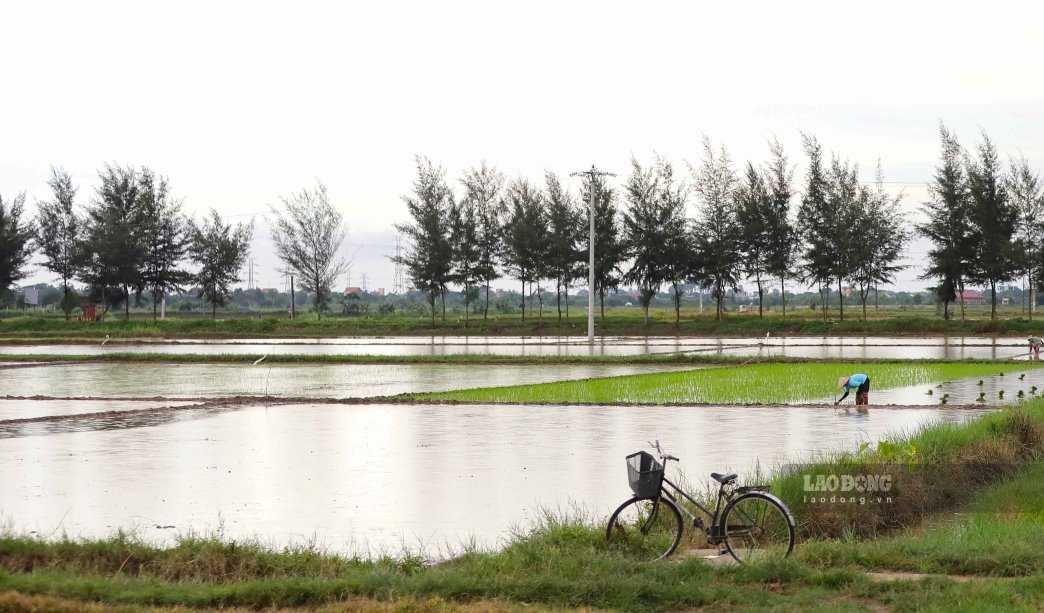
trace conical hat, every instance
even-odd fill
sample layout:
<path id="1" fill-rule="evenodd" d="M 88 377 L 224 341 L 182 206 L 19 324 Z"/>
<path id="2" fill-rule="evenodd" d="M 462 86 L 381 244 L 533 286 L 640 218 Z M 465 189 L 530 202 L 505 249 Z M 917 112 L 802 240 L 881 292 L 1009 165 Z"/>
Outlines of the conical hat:
<path id="1" fill-rule="evenodd" d="M 844 387 L 848 384 L 849 377 L 845 376 L 843 376 L 838 378 L 838 388 Z"/>

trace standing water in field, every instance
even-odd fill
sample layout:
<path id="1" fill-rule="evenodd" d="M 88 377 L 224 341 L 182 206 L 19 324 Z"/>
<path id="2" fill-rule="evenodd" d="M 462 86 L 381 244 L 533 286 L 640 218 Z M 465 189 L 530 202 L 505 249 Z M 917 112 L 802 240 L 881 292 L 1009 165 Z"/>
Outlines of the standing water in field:
<path id="1" fill-rule="evenodd" d="M 326 398 L 365 397 L 409 392 L 440 391 L 489 385 L 510 385 L 690 369 L 694 367 L 627 365 L 463 365 L 264 364 L 165 364 L 143 363 L 76 363 L 63 365 L 17 369 L 5 369 L 0 377 L 0 395 L 75 397 L 85 396 L 104 397 L 217 397 L 243 395 Z"/>
<path id="2" fill-rule="evenodd" d="M 542 406 L 360 405 L 257 405 L 217 411 L 191 408 L 131 418 L 78 419 L 10 428 L 0 443 L 0 517 L 18 531 L 104 538 L 120 527 L 161 543 L 169 543 L 175 534 L 221 530 L 225 538 L 256 538 L 275 547 L 314 540 L 334 550 L 399 552 L 403 546 L 435 555 L 448 553 L 473 537 L 482 545 L 495 546 L 513 525 L 527 525 L 545 508 L 581 504 L 601 520 L 629 494 L 623 457 L 656 438 L 680 458 L 688 482 L 702 485 L 711 471 L 748 472 L 830 450 L 848 449 L 930 421 L 963 422 L 986 411 L 937 407 L 901 410 L 875 409 L 864 415 L 826 408 Z"/>
<path id="3" fill-rule="evenodd" d="M 563 356 L 667 354 L 681 352 L 698 355 L 769 356 L 863 359 L 888 358 L 957 360 L 969 358 L 988 359 L 1026 359 L 1025 338 L 961 337 L 764 337 L 726 338 L 667 337 L 608 337 L 597 339 L 594 345 L 587 345 L 585 337 L 359 337 L 320 339 L 268 339 L 186 340 L 165 341 L 144 339 L 114 340 L 103 346 L 99 343 L 67 344 L 28 344 L 0 345 L 0 354 L 48 354 L 91 355 L 117 353 L 224 354 L 391 355 L 409 356 L 470 354 L 481 355 Z"/>

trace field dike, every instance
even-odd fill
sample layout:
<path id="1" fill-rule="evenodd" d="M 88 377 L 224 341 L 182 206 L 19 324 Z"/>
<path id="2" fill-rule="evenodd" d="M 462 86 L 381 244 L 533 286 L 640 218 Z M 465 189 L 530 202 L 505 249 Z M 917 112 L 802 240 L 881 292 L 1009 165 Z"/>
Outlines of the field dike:
<path id="1" fill-rule="evenodd" d="M 4 611 L 29 609 L 88 610 L 94 605 L 275 608 L 390 603 L 398 610 L 528 610 L 585 608 L 647 611 L 706 606 L 799 610 L 871 610 L 891 607 L 955 609 L 972 600 L 987 608 L 1038 610 L 1044 605 L 1044 550 L 1025 550 L 1000 573 L 992 572 L 1019 541 L 1040 541 L 1040 509 L 979 550 L 969 549 L 961 568 L 939 563 L 942 571 L 979 570 L 983 580 L 961 583 L 942 578 L 892 581 L 884 588 L 860 566 L 859 551 L 875 549 L 875 544 L 942 512 L 966 507 L 984 494 L 1014 500 L 1026 498 L 1018 479 L 1037 468 L 1033 488 L 1044 480 L 1044 400 L 1038 399 L 987 415 L 967 425 L 929 427 L 909 436 L 800 466 L 828 474 L 855 473 L 868 467 L 905 466 L 909 472 L 894 476 L 891 506 L 864 504 L 842 507 L 803 503 L 805 478 L 790 466 L 774 477 L 776 490 L 794 510 L 803 540 L 791 560 L 763 565 L 713 565 L 681 555 L 677 562 L 641 564 L 604 546 L 602 519 L 579 510 L 548 512 L 528 528 L 514 530 L 502 550 L 483 551 L 464 543 L 451 561 L 436 565 L 413 551 L 353 557 L 329 555 L 320 548 L 307 546 L 274 551 L 257 542 L 227 541 L 219 535 L 183 535 L 174 547 L 157 548 L 121 532 L 105 540 L 45 539 L 10 533 L 0 535 L 0 589 Z M 895 551 L 877 548 L 915 570 L 932 560 L 931 548 L 912 561 Z M 932 542 L 907 532 L 896 547 Z M 1002 581 L 990 578 L 994 573 L 1016 578 Z"/>
<path id="2" fill-rule="evenodd" d="M 574 315 L 569 321 L 550 317 L 521 319 L 519 315 L 496 315 L 484 320 L 480 317 L 471 319 L 468 328 L 458 312 L 445 320 L 436 320 L 434 328 L 427 317 L 395 315 L 356 318 L 332 317 L 316 320 L 314 314 L 301 313 L 299 319 L 287 320 L 282 313 L 270 313 L 263 317 L 223 314 L 222 319 L 196 318 L 152 320 L 151 313 L 134 313 L 130 321 L 121 320 L 123 314 L 114 312 L 103 322 L 65 321 L 59 317 L 13 317 L 0 319 L 0 338 L 99 338 L 195 338 L 199 339 L 289 337 L 468 335 L 477 336 L 510 335 L 583 337 L 587 321 Z M 605 318 L 598 317 L 598 336 L 687 336 L 786 335 L 921 336 L 932 335 L 1039 334 L 1040 323 L 1021 317 L 991 320 L 983 312 L 976 318 L 945 320 L 940 316 L 892 314 L 863 321 L 853 313 L 843 321 L 832 316 L 824 320 L 818 313 L 788 314 L 788 318 L 730 314 L 719 320 L 711 315 L 686 311 L 679 325 L 675 325 L 673 310 L 652 309 L 648 323 L 634 310 L 611 309 Z"/>

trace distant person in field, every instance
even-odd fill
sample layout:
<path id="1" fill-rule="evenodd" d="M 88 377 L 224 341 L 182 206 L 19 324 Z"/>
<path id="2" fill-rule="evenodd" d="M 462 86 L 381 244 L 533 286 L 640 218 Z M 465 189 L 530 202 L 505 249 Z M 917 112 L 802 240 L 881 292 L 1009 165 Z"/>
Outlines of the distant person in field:
<path id="1" fill-rule="evenodd" d="M 1040 353 L 1041 347 L 1044 342 L 1040 337 L 1030 336 L 1028 340 L 1031 358 L 1040 360 Z"/>
<path id="2" fill-rule="evenodd" d="M 847 398 L 851 390 L 856 390 L 855 404 L 858 406 L 865 406 L 869 404 L 870 378 L 864 374 L 854 374 L 848 377 L 841 377 L 838 382 L 838 387 L 844 387 L 845 391 L 843 396 L 834 403 L 838 404 L 846 398 Z"/>

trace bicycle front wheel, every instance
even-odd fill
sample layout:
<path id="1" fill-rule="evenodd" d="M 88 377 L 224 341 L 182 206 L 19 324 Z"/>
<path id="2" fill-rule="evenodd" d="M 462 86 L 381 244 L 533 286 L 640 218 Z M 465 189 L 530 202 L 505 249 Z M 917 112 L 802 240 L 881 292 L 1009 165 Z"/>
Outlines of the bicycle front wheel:
<path id="1" fill-rule="evenodd" d="M 681 540 L 683 528 L 681 512 L 673 502 L 664 497 L 650 498 L 641 498 L 635 497 L 622 504 L 611 516 L 607 527 L 606 536 L 607 543 L 614 549 L 641 559 L 653 561 L 665 558 L 674 552 Z"/>
<path id="2" fill-rule="evenodd" d="M 729 553 L 738 561 L 742 563 L 773 559 L 781 559 L 789 556 L 793 548 L 795 531 L 793 518 L 783 503 L 773 495 L 761 493 L 752 493 L 743 495 L 730 502 L 725 509 L 721 523 L 721 527 Z"/>

